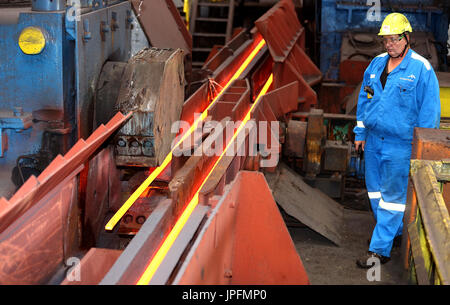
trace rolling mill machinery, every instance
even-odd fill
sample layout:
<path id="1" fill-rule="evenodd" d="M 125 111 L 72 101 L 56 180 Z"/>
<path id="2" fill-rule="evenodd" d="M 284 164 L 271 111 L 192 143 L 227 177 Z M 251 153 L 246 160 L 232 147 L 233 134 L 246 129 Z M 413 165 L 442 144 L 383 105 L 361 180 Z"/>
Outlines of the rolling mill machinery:
<path id="1" fill-rule="evenodd" d="M 342 243 L 343 206 L 332 199 L 343 199 L 348 180 L 361 184 L 364 170 L 361 155 L 353 149 L 351 131 L 355 123 L 355 115 L 333 99 L 351 94 L 357 85 L 325 82 L 331 68 L 321 63 L 319 69 L 307 54 L 306 30 L 299 21 L 293 0 L 281 0 L 256 21 L 251 29 L 235 29 L 224 45 L 212 48 L 199 74 L 203 78 L 192 87 L 191 61 L 192 39 L 171 0 L 149 1 L 69 1 L 33 0 L 27 5 L 0 7 L 0 37 L 7 47 L 0 49 L 0 108 L 1 159 L 2 181 L 13 179 L 14 184 L 3 187 L 0 196 L 0 284 L 309 284 L 308 277 L 280 213 L 279 206 L 338 246 Z M 321 1 L 323 11 L 330 8 L 330 1 Z M 364 34 L 348 41 L 365 40 Z M 326 88 L 341 91 L 337 94 L 326 92 Z M 441 53 L 430 47 L 432 55 Z"/>
<path id="2" fill-rule="evenodd" d="M 17 187 L 23 184 L 30 175 L 38 175 L 59 153 L 64 154 L 78 139 L 87 137 L 92 131 L 94 100 L 96 84 L 104 64 L 107 60 L 126 62 L 131 56 L 131 44 L 133 21 L 133 14 L 129 2 L 123 1 L 87 3 L 89 1 L 79 1 L 67 6 L 65 1 L 39 1 L 26 3 L 6 2 L 0 9 L 0 34 L 2 43 L 0 73 L 2 79 L 0 104 L 2 109 L 1 128 L 2 150 L 1 156 L 2 181 L 10 181 L 7 176 L 12 176 L 15 185 L 2 185 L 2 196 L 10 197 Z"/>
<path id="3" fill-rule="evenodd" d="M 172 2 L 151 2 L 142 13 L 138 8 L 139 3 L 124 1 L 53 1 L 2 2 L 0 9 L 0 25 L 2 48 L 0 71 L 2 82 L 0 133 L 1 141 L 0 165 L 2 181 L 1 196 L 9 197 L 32 175 L 39 175 L 58 154 L 65 154 L 78 140 L 87 138 L 99 125 L 108 121 L 114 115 L 115 99 L 119 89 L 112 86 L 114 78 L 121 78 L 127 60 L 147 46 L 181 49 L 182 63 L 189 62 L 190 47 L 186 29 L 175 27 L 182 22 Z M 166 30 L 167 38 L 163 38 L 153 23 L 162 21 L 175 30 Z M 147 21 L 141 25 L 134 11 L 134 6 L 138 15 L 144 13 Z M 184 67 L 180 67 L 179 82 L 184 89 Z M 176 98 L 181 106 L 184 95 Z M 153 144 L 147 141 L 145 145 Z"/>

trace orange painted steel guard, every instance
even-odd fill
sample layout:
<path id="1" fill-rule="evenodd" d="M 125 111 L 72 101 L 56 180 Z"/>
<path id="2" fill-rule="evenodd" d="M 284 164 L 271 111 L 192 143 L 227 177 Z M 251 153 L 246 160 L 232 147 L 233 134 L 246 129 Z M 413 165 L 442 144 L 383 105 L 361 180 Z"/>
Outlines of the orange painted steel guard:
<path id="1" fill-rule="evenodd" d="M 174 280 L 173 284 L 188 285 L 299 285 L 309 284 L 308 277 L 268 186 L 263 174 L 258 172 L 240 171 L 228 190 L 216 206 L 199 234 Z"/>
<path id="2" fill-rule="evenodd" d="M 305 32 L 297 17 L 294 4 L 291 0 L 281 0 L 255 22 L 256 27 L 266 41 L 271 55 L 275 63 L 273 69 L 275 77 L 274 87 L 278 88 L 297 80 L 299 84 L 298 91 L 298 95 L 300 104 L 299 111 L 308 111 L 317 104 L 317 96 L 315 92 L 311 87 L 321 81 L 322 77 L 322 73 L 305 52 Z"/>
<path id="3" fill-rule="evenodd" d="M 89 159 L 110 136 L 130 117 L 131 113 L 125 116 L 118 112 L 106 125 L 102 125 L 87 139 L 78 141 L 64 156 L 58 155 L 38 177 L 31 176 L 9 201 L 3 198 L 0 201 L 0 284 L 42 284 L 47 282 L 56 270 L 63 264 L 70 253 L 67 248 L 71 243 L 69 220 L 73 207 L 78 205 L 78 183 L 77 176 Z"/>
<path id="4" fill-rule="evenodd" d="M 64 157 L 59 155 L 54 159 L 38 177 L 31 176 L 12 197 L 9 201 L 3 198 L 0 200 L 0 233 L 7 228 L 7 227 L 47 194 L 51 189 L 67 176 L 83 164 L 92 153 L 101 146 L 110 135 L 127 120 L 131 117 L 132 113 L 128 113 L 126 116 L 119 112 L 105 125 L 101 125 L 89 136 L 87 140 L 80 139 L 67 153 Z"/>

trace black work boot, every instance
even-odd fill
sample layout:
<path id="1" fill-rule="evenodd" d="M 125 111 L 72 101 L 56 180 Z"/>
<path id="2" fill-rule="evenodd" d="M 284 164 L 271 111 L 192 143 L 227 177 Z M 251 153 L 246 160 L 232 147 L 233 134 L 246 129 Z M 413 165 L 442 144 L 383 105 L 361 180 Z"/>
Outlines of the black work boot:
<path id="1" fill-rule="evenodd" d="M 386 257 L 370 251 L 368 251 L 367 254 L 366 254 L 358 259 L 357 259 L 356 263 L 358 267 L 365 269 L 368 269 L 374 266 L 374 264 L 373 262 L 369 262 L 368 263 L 369 259 L 374 258 L 378 259 L 380 262 L 380 264 L 384 264 L 388 262 L 390 259 L 390 257 Z"/>

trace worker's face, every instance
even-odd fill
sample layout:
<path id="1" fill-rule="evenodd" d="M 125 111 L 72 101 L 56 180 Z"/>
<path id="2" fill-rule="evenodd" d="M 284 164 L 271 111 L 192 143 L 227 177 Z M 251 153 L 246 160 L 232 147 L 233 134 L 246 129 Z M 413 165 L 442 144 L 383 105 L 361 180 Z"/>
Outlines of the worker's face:
<path id="1" fill-rule="evenodd" d="M 387 51 L 390 56 L 395 57 L 399 56 L 403 51 L 407 43 L 406 38 L 405 40 L 405 35 L 385 35 L 387 36 L 383 36 L 382 41 L 383 39 L 383 44 L 385 47 Z"/>

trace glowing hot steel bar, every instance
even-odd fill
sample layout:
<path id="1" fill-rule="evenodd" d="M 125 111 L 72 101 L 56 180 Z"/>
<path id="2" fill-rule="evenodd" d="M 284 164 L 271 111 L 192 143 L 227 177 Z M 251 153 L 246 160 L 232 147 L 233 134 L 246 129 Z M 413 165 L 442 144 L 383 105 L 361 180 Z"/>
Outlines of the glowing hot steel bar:
<path id="1" fill-rule="evenodd" d="M 237 136 L 245 126 L 250 119 L 251 112 L 258 103 L 263 95 L 268 91 L 273 81 L 273 75 L 271 74 L 263 87 L 254 103 L 250 108 L 242 122 L 222 153 L 212 168 L 183 212 L 173 228 L 158 250 L 143 274 L 137 283 L 139 285 L 145 285 L 149 283 L 158 268 L 176 239 L 198 203 L 199 201 L 199 193 L 202 187 L 206 182 L 211 174 L 227 151 L 229 147 L 233 144 Z"/>
<path id="2" fill-rule="evenodd" d="M 172 160 L 174 150 L 178 148 L 181 143 L 189 136 L 190 136 L 197 127 L 199 123 L 207 117 L 208 111 L 215 102 L 225 90 L 229 87 L 231 83 L 239 77 L 266 43 L 264 39 L 261 40 L 234 74 L 216 97 L 212 101 L 209 105 L 202 113 L 200 117 L 194 122 L 190 128 L 181 138 L 166 157 L 161 165 L 155 168 L 151 174 L 147 178 L 136 190 L 108 222 L 104 228 L 109 231 L 113 229 L 114 227 L 120 220 L 134 203 L 148 187 L 165 169 L 169 165 Z"/>

